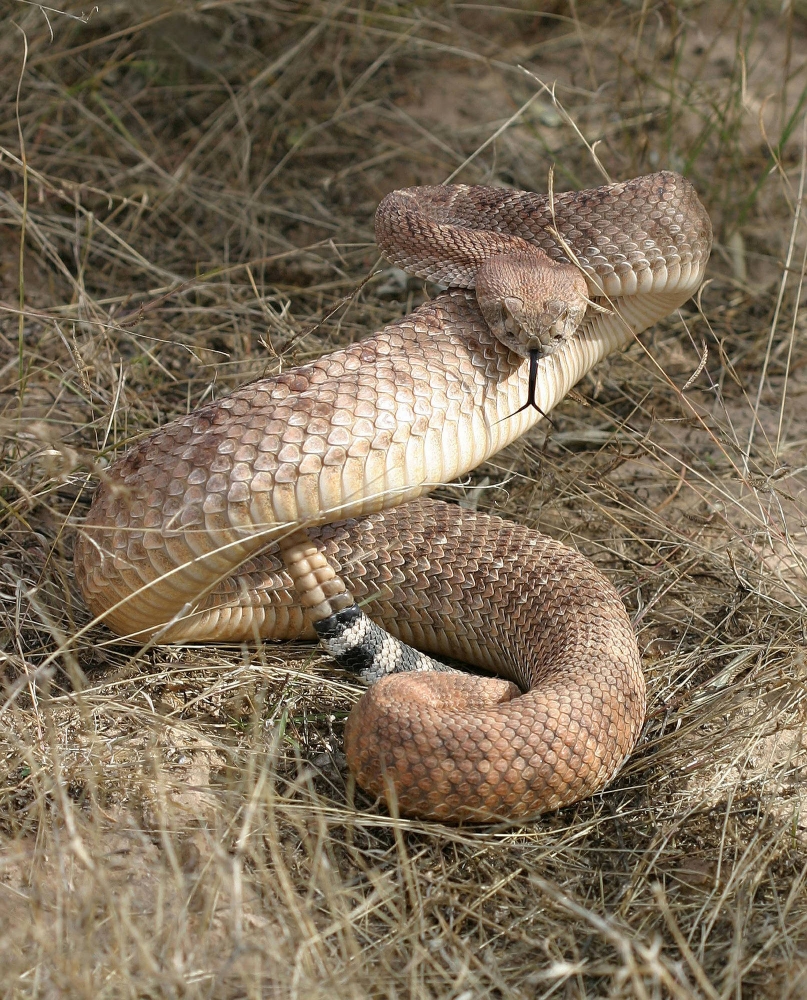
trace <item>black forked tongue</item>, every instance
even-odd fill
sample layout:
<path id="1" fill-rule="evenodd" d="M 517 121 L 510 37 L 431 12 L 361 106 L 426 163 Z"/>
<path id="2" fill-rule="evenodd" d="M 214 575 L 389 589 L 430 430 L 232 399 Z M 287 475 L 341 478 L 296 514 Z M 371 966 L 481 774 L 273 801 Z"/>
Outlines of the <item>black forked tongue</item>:
<path id="1" fill-rule="evenodd" d="M 538 405 L 536 399 L 536 391 L 539 361 L 542 356 L 542 352 L 540 348 L 536 348 L 529 351 L 529 367 L 528 388 L 527 401 L 510 416 L 514 416 L 529 408 L 533 408 L 552 424 L 553 427 L 557 427 L 554 422 Z"/>

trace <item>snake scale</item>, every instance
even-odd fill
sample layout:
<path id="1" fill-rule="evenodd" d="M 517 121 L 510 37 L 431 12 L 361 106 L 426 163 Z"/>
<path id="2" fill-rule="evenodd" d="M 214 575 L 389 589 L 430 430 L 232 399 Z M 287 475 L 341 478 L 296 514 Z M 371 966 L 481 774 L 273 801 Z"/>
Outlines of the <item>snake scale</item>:
<path id="1" fill-rule="evenodd" d="M 319 637 L 325 648 L 373 682 L 348 717 L 345 753 L 359 784 L 402 813 L 450 821 L 524 818 L 578 800 L 603 787 L 634 747 L 644 719 L 645 693 L 639 652 L 628 615 L 612 586 L 580 554 L 527 528 L 426 498 L 435 487 L 463 475 L 533 426 L 600 360 L 680 305 L 700 286 L 711 245 L 710 220 L 687 179 L 664 172 L 598 188 L 548 196 L 477 186 L 414 188 L 387 195 L 376 214 L 377 240 L 388 259 L 449 289 L 366 340 L 279 375 L 253 382 L 151 432 L 105 472 L 75 547 L 76 578 L 92 613 L 131 641 L 247 641 Z M 462 660 L 496 676 L 476 676 L 443 667 L 426 654 Z"/>

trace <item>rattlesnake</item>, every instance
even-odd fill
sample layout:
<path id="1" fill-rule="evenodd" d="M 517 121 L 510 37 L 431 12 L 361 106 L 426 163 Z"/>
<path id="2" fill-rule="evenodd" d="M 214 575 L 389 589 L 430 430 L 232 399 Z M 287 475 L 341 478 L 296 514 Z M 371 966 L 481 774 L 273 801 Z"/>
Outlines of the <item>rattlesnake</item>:
<path id="1" fill-rule="evenodd" d="M 396 191 L 382 202 L 375 223 L 379 244 L 393 262 L 450 288 L 369 339 L 272 378 L 258 380 L 151 433 L 106 471 L 76 545 L 77 579 L 92 612 L 129 639 L 239 641 L 318 636 L 339 661 L 372 679 L 400 668 L 372 685 L 352 712 L 345 732 L 348 761 L 360 784 L 403 813 L 453 821 L 524 817 L 574 801 L 604 786 L 633 747 L 643 722 L 645 695 L 639 653 L 627 614 L 611 585 L 579 554 L 524 527 L 424 498 L 435 486 L 464 474 L 534 425 L 594 364 L 690 297 L 701 282 L 711 243 L 710 221 L 688 180 L 665 172 L 591 190 L 547 196 L 483 187 L 450 186 Z M 396 643 L 387 632 L 427 653 L 460 659 L 501 676 L 484 678 L 458 673 Z"/>

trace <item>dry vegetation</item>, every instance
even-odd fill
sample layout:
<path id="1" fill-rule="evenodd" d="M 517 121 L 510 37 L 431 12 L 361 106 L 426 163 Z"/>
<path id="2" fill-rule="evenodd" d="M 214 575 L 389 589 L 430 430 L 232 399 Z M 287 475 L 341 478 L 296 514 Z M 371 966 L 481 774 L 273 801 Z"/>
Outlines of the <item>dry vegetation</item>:
<path id="1" fill-rule="evenodd" d="M 3 3 L 0 229 L 0 686 L 0 993 L 6 997 L 610 997 L 807 998 L 807 779 L 805 630 L 807 314 L 799 306 L 805 269 L 806 10 L 798 3 L 671 0 L 492 4 L 266 0 L 105 1 L 67 16 L 8 0 Z M 601 177 L 585 143 L 599 140 L 597 156 L 614 179 L 669 166 L 690 174 L 714 218 L 717 242 L 704 295 L 595 371 L 553 417 L 473 477 L 481 502 L 586 550 L 619 586 L 639 633 L 650 687 L 650 713 L 638 752 L 607 794 L 520 828 L 455 828 L 393 820 L 350 786 L 341 750 L 342 722 L 359 689 L 308 648 L 129 648 L 89 618 L 72 583 L 71 549 L 98 470 L 146 430 L 250 378 L 298 363 L 370 332 L 423 300 L 423 284 L 377 268 L 371 214 L 392 187 L 457 178 L 543 190 L 553 163 L 557 188 L 597 184 Z M 556 85 L 557 105 L 537 80 Z"/>

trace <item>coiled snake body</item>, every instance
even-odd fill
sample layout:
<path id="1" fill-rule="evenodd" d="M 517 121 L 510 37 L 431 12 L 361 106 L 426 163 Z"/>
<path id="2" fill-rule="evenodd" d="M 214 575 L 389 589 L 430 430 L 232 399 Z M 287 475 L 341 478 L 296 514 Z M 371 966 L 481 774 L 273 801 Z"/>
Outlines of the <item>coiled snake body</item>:
<path id="1" fill-rule="evenodd" d="M 353 599 L 386 631 L 424 652 L 460 659 L 500 675 L 494 678 L 428 670 L 431 662 L 415 653 L 405 665 L 418 672 L 392 673 L 371 686 L 351 714 L 346 731 L 347 759 L 360 784 L 405 813 L 455 821 L 527 816 L 574 801 L 604 786 L 633 747 L 643 722 L 645 698 L 638 648 L 626 612 L 611 585 L 579 554 L 526 528 L 423 498 L 434 487 L 464 474 L 531 427 L 597 362 L 685 301 L 700 286 L 712 239 L 708 217 L 687 180 L 666 172 L 588 191 L 545 196 L 480 187 L 425 188 L 393 193 L 378 208 L 377 237 L 388 258 L 451 288 L 373 337 L 281 375 L 256 381 L 151 433 L 107 471 L 76 544 L 76 576 L 90 609 L 120 634 L 134 639 L 243 641 L 316 636 L 345 663 L 357 663 L 369 677 L 402 667 L 398 646 L 364 619 Z"/>

